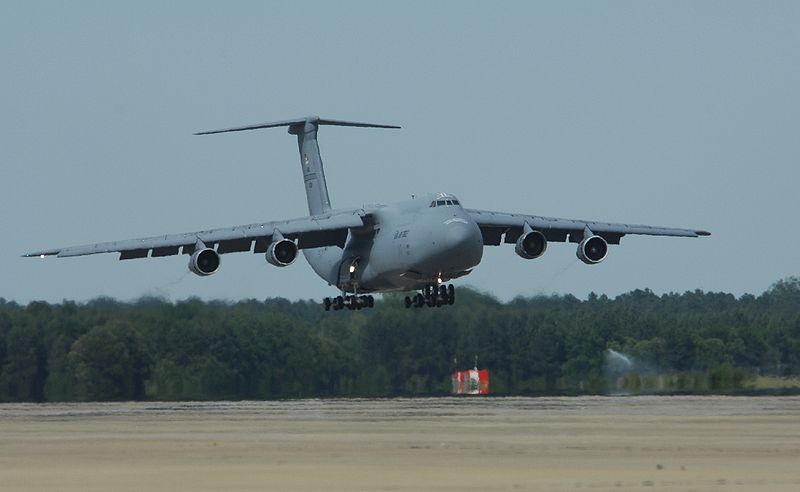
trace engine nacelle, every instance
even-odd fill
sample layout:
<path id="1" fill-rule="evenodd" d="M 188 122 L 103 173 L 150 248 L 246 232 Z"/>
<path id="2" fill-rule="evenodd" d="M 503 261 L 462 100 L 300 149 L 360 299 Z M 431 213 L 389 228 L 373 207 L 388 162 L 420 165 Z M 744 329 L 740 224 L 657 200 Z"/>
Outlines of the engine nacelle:
<path id="1" fill-rule="evenodd" d="M 543 233 L 539 231 L 531 231 L 520 236 L 516 242 L 515 251 L 520 257 L 527 259 L 534 259 L 540 257 L 546 251 L 547 245 L 547 240 Z"/>
<path id="2" fill-rule="evenodd" d="M 275 266 L 282 267 L 288 266 L 294 262 L 298 253 L 298 247 L 294 242 L 288 239 L 282 239 L 271 243 L 265 255 L 267 262 Z"/>
<path id="3" fill-rule="evenodd" d="M 220 263 L 220 256 L 215 250 L 208 248 L 195 251 L 191 256 L 189 262 L 189 270 L 199 276 L 208 276 L 214 274 L 219 269 Z"/>
<path id="4" fill-rule="evenodd" d="M 577 257 L 586 264 L 596 264 L 602 261 L 606 256 L 608 249 L 607 242 L 600 236 L 595 235 L 584 239 L 579 244 L 577 250 Z"/>

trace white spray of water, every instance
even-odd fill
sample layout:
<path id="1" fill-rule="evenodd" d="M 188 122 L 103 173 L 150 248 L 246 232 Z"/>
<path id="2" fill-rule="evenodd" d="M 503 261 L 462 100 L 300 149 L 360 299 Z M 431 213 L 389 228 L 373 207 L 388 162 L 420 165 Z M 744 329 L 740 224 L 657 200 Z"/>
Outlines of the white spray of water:
<path id="1" fill-rule="evenodd" d="M 630 357 L 627 356 L 610 348 L 607 350 L 609 359 L 612 361 L 615 361 L 629 368 L 633 366 L 633 362 Z"/>
<path id="2" fill-rule="evenodd" d="M 638 364 L 632 357 L 609 348 L 605 352 L 605 365 L 604 369 L 608 384 L 608 388 L 609 394 L 628 394 L 628 391 L 621 391 L 622 378 L 636 369 Z"/>

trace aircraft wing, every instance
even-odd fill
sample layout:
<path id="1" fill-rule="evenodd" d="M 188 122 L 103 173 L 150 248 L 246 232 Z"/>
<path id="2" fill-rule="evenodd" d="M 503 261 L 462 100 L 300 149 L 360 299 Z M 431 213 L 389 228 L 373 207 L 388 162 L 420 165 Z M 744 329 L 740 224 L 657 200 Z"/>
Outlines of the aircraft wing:
<path id="1" fill-rule="evenodd" d="M 469 209 L 466 210 L 479 226 L 483 235 L 485 245 L 500 245 L 502 240 L 507 243 L 514 243 L 522 233 L 526 221 L 533 230 L 541 231 L 549 241 L 562 242 L 580 242 L 584 237 L 584 232 L 587 227 L 591 232 L 602 237 L 610 244 L 619 244 L 620 238 L 627 234 L 662 236 L 690 237 L 709 236 L 709 232 L 702 230 L 600 222 L 583 220 L 554 218 L 547 217 Z"/>
<path id="2" fill-rule="evenodd" d="M 287 220 L 252 224 L 193 232 L 150 237 L 43 250 L 25 254 L 24 257 L 43 257 L 48 256 L 67 257 L 116 252 L 120 253 L 120 260 L 193 253 L 198 240 L 202 241 L 206 247 L 213 248 L 220 254 L 234 252 L 252 251 L 257 254 L 266 252 L 276 232 L 291 240 L 297 240 L 299 249 L 337 245 L 344 246 L 350 228 L 363 228 L 368 216 L 362 209 L 355 210 L 335 211 L 324 214 Z"/>

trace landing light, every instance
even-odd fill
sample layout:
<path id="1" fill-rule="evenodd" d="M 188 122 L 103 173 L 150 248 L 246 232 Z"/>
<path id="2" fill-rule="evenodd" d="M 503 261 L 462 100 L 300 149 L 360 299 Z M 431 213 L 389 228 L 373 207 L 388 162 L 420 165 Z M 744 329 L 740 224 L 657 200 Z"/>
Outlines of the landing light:
<path id="1" fill-rule="evenodd" d="M 349 273 L 354 273 L 356 269 L 355 265 L 350 265 L 349 268 Z"/>
<path id="2" fill-rule="evenodd" d="M 39 257 L 43 259 L 45 258 L 45 255 L 43 254 L 42 253 Z"/>
<path id="3" fill-rule="evenodd" d="M 441 284 L 443 281 L 440 275 L 437 279 L 437 283 Z"/>

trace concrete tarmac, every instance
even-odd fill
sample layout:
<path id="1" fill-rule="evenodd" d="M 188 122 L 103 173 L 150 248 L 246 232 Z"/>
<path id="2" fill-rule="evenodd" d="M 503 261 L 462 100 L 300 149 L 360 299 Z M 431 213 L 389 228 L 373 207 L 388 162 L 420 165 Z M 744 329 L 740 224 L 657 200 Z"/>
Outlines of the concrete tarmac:
<path id="1" fill-rule="evenodd" d="M 454 398 L 363 400 L 304 400 L 269 402 L 0 404 L 0 491 L 318 491 L 388 490 L 393 491 L 589 490 L 750 491 L 800 491 L 800 397 L 579 397 L 575 398 Z"/>

